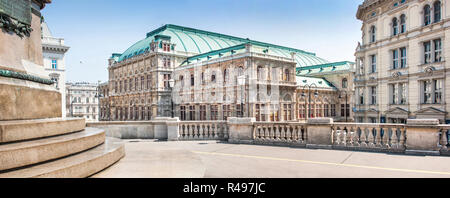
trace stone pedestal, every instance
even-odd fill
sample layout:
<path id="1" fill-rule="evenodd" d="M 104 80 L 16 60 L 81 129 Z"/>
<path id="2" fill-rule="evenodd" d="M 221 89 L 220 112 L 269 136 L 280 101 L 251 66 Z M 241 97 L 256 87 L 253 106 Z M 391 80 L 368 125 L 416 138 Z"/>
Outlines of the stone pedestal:
<path id="1" fill-rule="evenodd" d="M 331 124 L 333 124 L 333 119 L 331 118 L 317 118 L 313 119 L 309 119 L 308 121 L 307 132 L 307 138 L 308 136 L 306 148 L 318 148 L 331 149 L 332 147 L 332 135 Z"/>
<path id="2" fill-rule="evenodd" d="M 228 118 L 229 132 L 229 140 L 227 140 L 231 143 L 253 143 L 254 138 L 253 135 L 253 123 L 256 122 L 256 118 L 239 118 L 231 117 L 233 118 Z"/>
<path id="3" fill-rule="evenodd" d="M 180 118 L 160 117 L 156 117 L 154 120 L 154 131 L 155 139 L 162 140 L 168 140 L 169 134 L 169 129 L 172 131 L 171 132 L 171 139 L 174 139 L 176 136 L 176 139 L 178 139 L 178 135 L 172 134 L 178 131 L 173 129 L 176 127 L 179 127 L 174 124 L 178 125 L 179 119 Z M 170 124 L 170 128 L 169 127 L 169 123 Z"/>
<path id="4" fill-rule="evenodd" d="M 178 141 L 180 136 L 179 131 L 179 118 L 171 118 L 166 122 L 167 126 L 167 136 L 168 141 Z"/>
<path id="5" fill-rule="evenodd" d="M 440 121 L 436 119 L 407 119 L 406 145 L 406 149 L 405 154 L 426 155 L 440 155 L 440 149 L 438 145 L 440 140 L 439 137 L 439 130 L 438 126 Z"/>

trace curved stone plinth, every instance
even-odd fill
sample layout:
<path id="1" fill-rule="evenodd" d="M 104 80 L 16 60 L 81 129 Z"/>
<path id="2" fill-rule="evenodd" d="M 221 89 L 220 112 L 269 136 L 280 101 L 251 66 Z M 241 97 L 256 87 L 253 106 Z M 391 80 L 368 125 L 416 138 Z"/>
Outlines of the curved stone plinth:
<path id="1" fill-rule="evenodd" d="M 2 145 L 0 145 L 0 170 L 6 170 L 20 167 L 34 164 L 75 154 L 90 149 L 105 142 L 105 134 L 104 130 L 91 128 L 86 128 L 84 131 L 55 137 L 17 143 L 13 143 Z"/>
<path id="2" fill-rule="evenodd" d="M 0 178 L 73 178 L 88 177 L 110 166 L 122 158 L 125 154 L 124 145 L 121 141 L 111 138 L 107 138 L 104 144 L 78 154 L 50 162 L 22 169 L 0 174 Z"/>
<path id="3" fill-rule="evenodd" d="M 69 133 L 76 132 L 84 130 L 85 126 L 85 119 L 81 118 L 54 118 L 52 119 L 28 120 L 6 121 L 0 121 L 0 144 L 3 143 L 34 139 L 39 138 L 61 135 Z"/>

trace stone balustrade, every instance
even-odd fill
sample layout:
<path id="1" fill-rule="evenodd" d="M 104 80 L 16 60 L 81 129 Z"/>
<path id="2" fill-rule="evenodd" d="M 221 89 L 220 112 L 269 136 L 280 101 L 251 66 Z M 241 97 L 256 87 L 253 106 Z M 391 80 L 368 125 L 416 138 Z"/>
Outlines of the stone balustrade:
<path id="1" fill-rule="evenodd" d="M 302 145 L 306 145 L 307 137 L 306 127 L 306 123 L 278 122 L 258 122 L 253 124 L 253 138 L 256 143 L 269 144 L 281 144 Z"/>
<path id="2" fill-rule="evenodd" d="M 115 132 L 114 137 L 125 137 L 115 133 L 137 134 L 145 138 L 176 141 L 219 140 L 231 143 L 271 145 L 326 149 L 338 149 L 381 152 L 428 155 L 450 155 L 448 133 L 450 125 L 440 125 L 437 120 L 423 120 L 416 119 L 408 120 L 407 124 L 361 123 L 334 123 L 332 118 L 322 118 L 310 119 L 307 123 L 293 122 L 256 122 L 255 118 L 230 118 L 226 121 L 180 121 L 176 118 L 158 118 L 152 121 L 124 123 L 118 122 L 112 122 L 88 123 L 88 126 L 101 128 L 106 127 Z"/>
<path id="3" fill-rule="evenodd" d="M 405 150 L 406 130 L 406 124 L 374 124 L 352 123 L 341 123 L 337 124 L 332 124 L 332 136 L 333 148 L 340 149 L 365 150 L 381 151 L 394 152 L 402 152 Z"/>
<path id="4" fill-rule="evenodd" d="M 229 135 L 228 130 L 228 126 L 226 121 L 180 121 L 179 124 L 179 133 L 178 140 L 228 140 Z"/>

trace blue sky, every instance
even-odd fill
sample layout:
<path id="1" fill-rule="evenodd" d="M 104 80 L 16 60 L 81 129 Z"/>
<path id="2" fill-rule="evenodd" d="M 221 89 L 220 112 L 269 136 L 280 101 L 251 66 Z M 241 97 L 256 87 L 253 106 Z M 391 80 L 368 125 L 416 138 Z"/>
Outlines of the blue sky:
<path id="1" fill-rule="evenodd" d="M 330 61 L 341 61 L 345 60 L 354 61 L 354 54 L 357 44 L 361 39 L 361 22 L 355 18 L 358 5 L 364 0 L 125 0 L 54 0 L 42 12 L 54 36 L 65 38 L 66 44 L 71 47 L 66 56 L 66 64 L 67 80 L 72 82 L 83 81 L 89 82 L 106 81 L 108 77 L 107 70 L 107 59 L 113 53 L 121 53 L 136 42 L 144 38 L 147 33 L 165 24 L 173 24 L 226 34 L 300 49 L 316 53 L 317 55 Z"/>

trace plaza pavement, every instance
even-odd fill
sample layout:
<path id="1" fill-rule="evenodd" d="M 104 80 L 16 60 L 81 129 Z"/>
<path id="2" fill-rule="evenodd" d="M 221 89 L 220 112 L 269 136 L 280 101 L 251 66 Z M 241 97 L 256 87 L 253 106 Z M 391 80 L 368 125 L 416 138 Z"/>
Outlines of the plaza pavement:
<path id="1" fill-rule="evenodd" d="M 126 156 L 114 165 L 91 177 L 96 178 L 441 178 L 439 177 L 450 178 L 450 157 L 430 156 L 415 156 L 379 153 L 332 150 L 323 150 L 283 147 L 229 144 L 212 141 L 178 142 L 161 142 L 153 140 L 125 140 L 125 146 Z"/>

